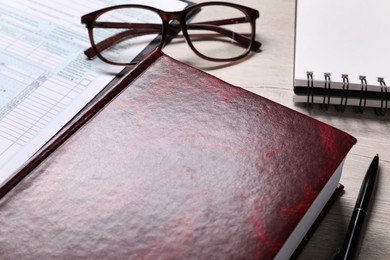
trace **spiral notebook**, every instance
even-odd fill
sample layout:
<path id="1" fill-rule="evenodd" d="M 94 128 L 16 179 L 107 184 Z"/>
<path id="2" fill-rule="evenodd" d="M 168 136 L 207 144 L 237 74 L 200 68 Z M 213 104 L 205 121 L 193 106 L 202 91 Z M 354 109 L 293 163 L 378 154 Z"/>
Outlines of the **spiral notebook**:
<path id="1" fill-rule="evenodd" d="M 385 114 L 387 109 L 390 105 L 390 91 L 386 86 L 386 81 L 390 83 L 390 31 L 389 26 L 390 2 L 385 0 L 297 0 L 296 13 L 295 64 L 294 79 L 294 94 L 293 101 L 298 102 L 304 102 L 309 104 L 318 103 L 326 106 L 332 104 L 343 111 L 347 105 L 354 106 L 359 112 L 363 112 L 365 107 L 374 107 L 379 114 Z"/>

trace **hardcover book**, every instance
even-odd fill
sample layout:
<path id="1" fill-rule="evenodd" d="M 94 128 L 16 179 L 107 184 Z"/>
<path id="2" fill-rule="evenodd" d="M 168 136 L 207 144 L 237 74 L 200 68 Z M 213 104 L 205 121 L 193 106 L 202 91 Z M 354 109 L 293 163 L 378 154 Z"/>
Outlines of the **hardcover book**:
<path id="1" fill-rule="evenodd" d="M 155 51 L 122 79 L 55 139 L 44 148 L 48 151 L 53 147 L 59 146 L 53 153 L 42 152 L 29 162 L 20 172 L 33 170 L 0 200 L 0 258 L 19 258 L 26 256 L 37 259 L 63 257 L 69 258 L 146 259 L 286 259 L 291 256 L 337 187 L 344 159 L 356 140 L 348 134 L 316 120 L 172 59 L 159 51 Z M 68 139 L 67 132 L 75 132 Z"/>

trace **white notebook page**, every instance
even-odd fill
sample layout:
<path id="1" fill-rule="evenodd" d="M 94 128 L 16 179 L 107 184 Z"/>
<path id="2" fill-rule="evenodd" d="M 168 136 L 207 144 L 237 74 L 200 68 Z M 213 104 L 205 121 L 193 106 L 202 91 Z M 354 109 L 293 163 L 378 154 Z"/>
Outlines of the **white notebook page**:
<path id="1" fill-rule="evenodd" d="M 313 72 L 314 81 L 324 81 L 324 73 L 331 73 L 332 81 L 342 82 L 341 74 L 348 74 L 350 83 L 356 83 L 360 86 L 359 76 L 366 76 L 368 85 L 378 86 L 377 78 L 382 77 L 390 83 L 390 72 L 389 68 L 390 56 L 390 31 L 389 27 L 390 1 L 384 0 L 297 0 L 297 9 L 296 43 L 295 64 L 295 81 L 302 81 L 301 85 L 305 85 L 307 71 Z"/>

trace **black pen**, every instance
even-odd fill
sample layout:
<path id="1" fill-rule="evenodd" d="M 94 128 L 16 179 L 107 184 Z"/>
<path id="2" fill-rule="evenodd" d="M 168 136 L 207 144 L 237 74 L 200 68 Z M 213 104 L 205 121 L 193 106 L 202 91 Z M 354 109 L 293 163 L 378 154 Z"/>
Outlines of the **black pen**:
<path id="1" fill-rule="evenodd" d="M 338 260 L 341 259 L 345 260 L 349 260 L 353 259 L 358 245 L 359 245 L 359 236 L 361 232 L 367 213 L 371 196 L 373 192 L 378 171 L 379 160 L 379 156 L 377 154 L 373 159 L 368 169 L 363 181 L 351 219 L 348 228 L 345 238 L 344 243 L 340 251 L 334 258 L 334 260 Z"/>

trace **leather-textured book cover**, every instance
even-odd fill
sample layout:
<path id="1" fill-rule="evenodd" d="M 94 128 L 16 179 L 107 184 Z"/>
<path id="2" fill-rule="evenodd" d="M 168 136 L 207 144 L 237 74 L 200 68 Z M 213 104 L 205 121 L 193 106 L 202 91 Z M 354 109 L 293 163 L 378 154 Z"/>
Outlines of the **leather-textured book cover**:
<path id="1" fill-rule="evenodd" d="M 274 258 L 341 164 L 356 140 L 346 133 L 195 69 L 156 51 L 140 64 L 113 88 L 119 94 L 95 114 L 96 109 L 87 112 L 83 117 L 92 117 L 57 149 L 39 162 L 26 177 L 0 200 L 0 259 L 15 259 L 27 257 L 38 259 L 56 258 L 143 259 L 269 259 Z"/>

